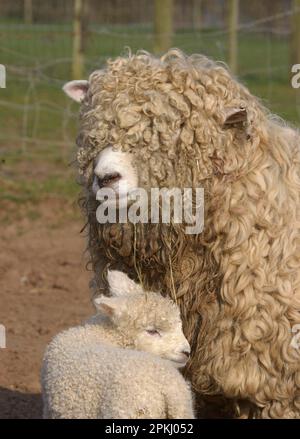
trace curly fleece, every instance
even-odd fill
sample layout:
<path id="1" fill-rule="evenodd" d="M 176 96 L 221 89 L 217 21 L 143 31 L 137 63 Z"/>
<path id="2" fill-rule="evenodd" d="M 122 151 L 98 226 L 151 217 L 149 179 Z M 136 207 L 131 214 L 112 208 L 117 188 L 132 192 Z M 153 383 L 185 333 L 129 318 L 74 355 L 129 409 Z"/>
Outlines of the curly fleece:
<path id="1" fill-rule="evenodd" d="M 192 347 L 193 354 L 186 370 L 201 401 L 224 399 L 229 412 L 234 404 L 238 409 L 246 402 L 256 417 L 300 417 L 300 351 L 291 346 L 293 325 L 300 323 L 300 208 L 299 135 L 272 116 L 254 96 L 230 74 L 224 66 L 199 55 L 187 56 L 177 50 L 172 50 L 159 59 L 145 52 L 109 60 L 106 67 L 90 75 L 88 93 L 81 107 L 81 124 L 78 139 L 78 165 L 84 187 L 83 204 L 86 214 L 91 260 L 95 273 L 95 289 L 102 292 L 106 288 L 102 276 L 106 266 L 119 267 L 141 279 L 145 286 L 176 298 L 182 312 L 185 333 Z M 205 191 L 205 220 L 203 234 L 186 236 L 183 225 L 98 224 L 95 215 L 97 205 L 91 189 L 94 161 L 98 153 L 108 144 L 132 154 L 141 187 L 203 187 Z M 247 124 L 226 125 L 226 116 L 231 109 L 245 107 L 247 114 Z"/>
<path id="2" fill-rule="evenodd" d="M 152 325 L 172 332 L 171 326 L 180 322 L 179 309 L 170 301 L 153 292 L 146 295 L 134 296 L 128 300 L 126 312 L 115 322 L 100 315 L 94 316 L 84 325 L 69 329 L 56 336 L 47 348 L 44 358 L 42 372 L 42 382 L 44 405 L 44 418 L 59 419 L 128 419 L 157 418 L 161 419 L 172 418 L 193 418 L 193 402 L 190 386 L 171 362 L 149 353 L 136 350 L 135 337 L 142 327 Z"/>

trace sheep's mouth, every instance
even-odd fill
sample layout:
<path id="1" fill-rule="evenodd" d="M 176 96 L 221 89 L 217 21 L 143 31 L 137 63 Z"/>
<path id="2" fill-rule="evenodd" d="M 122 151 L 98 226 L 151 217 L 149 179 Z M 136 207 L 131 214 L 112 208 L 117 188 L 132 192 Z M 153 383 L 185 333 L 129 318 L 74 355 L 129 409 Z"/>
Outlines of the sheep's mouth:
<path id="1" fill-rule="evenodd" d="M 177 367 L 184 367 L 186 364 L 188 360 L 188 357 L 185 356 L 183 359 L 183 357 L 171 356 L 166 358 L 170 361 L 171 361 L 176 364 Z"/>
<path id="2" fill-rule="evenodd" d="M 184 365 L 187 363 L 187 359 L 183 360 L 177 360 L 173 359 L 170 361 L 172 361 L 179 364 Z"/>

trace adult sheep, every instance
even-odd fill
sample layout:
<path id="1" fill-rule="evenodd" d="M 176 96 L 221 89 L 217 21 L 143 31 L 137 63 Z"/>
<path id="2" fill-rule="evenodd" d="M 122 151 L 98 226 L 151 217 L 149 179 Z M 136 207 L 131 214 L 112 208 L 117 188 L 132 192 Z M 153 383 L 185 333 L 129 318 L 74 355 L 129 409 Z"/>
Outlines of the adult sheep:
<path id="1" fill-rule="evenodd" d="M 143 52 L 109 61 L 103 70 L 95 71 L 87 81 L 74 81 L 65 86 L 66 93 L 82 103 L 80 132 L 78 138 L 78 165 L 85 189 L 84 200 L 91 258 L 95 275 L 95 288 L 100 291 L 107 288 L 102 275 L 107 264 L 124 270 L 141 279 L 148 289 L 162 291 L 176 298 L 182 313 L 185 333 L 192 347 L 192 357 L 186 370 L 199 397 L 199 415 L 206 416 L 205 405 L 220 403 L 230 415 L 252 416 L 266 418 L 300 418 L 300 351 L 293 341 L 293 329 L 300 321 L 300 208 L 299 135 L 270 114 L 257 99 L 221 65 L 199 55 L 187 56 L 177 50 L 172 50 L 159 59 Z M 115 186 L 117 180 L 130 186 L 137 185 L 148 190 L 152 187 L 203 187 L 205 194 L 205 219 L 203 233 L 188 236 L 184 224 L 99 224 L 96 219 L 97 202 L 94 191 L 100 186 Z"/>

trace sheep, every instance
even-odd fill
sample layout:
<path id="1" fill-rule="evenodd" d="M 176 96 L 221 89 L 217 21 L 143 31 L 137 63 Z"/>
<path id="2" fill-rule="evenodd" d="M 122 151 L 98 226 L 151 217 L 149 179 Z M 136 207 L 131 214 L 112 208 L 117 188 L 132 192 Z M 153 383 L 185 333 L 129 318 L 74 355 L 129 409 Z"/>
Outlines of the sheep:
<path id="1" fill-rule="evenodd" d="M 208 411 L 215 416 L 250 416 L 260 418 L 300 418 L 300 351 L 292 344 L 293 330 L 300 320 L 300 216 L 299 133 L 269 112 L 256 97 L 231 74 L 225 66 L 200 55 L 188 56 L 174 48 L 160 58 L 145 52 L 125 55 L 108 61 L 106 67 L 92 73 L 87 82 L 66 84 L 64 90 L 72 97 L 77 86 L 77 101 L 81 102 L 77 162 L 83 188 L 82 205 L 87 217 L 88 245 L 95 274 L 93 288 L 105 293 L 106 284 L 101 277 L 107 266 L 121 269 L 135 278 L 140 278 L 147 289 L 163 291 L 178 301 L 182 315 L 184 332 L 191 345 L 192 357 L 185 369 L 199 400 L 199 415 L 205 416 Z M 115 187 L 112 177 L 116 170 L 120 192 L 123 181 L 149 190 L 153 187 L 205 188 L 205 219 L 203 233 L 186 235 L 183 224 L 98 223 L 95 214 L 98 204 L 94 190 L 97 184 Z M 114 165 L 104 168 L 121 152 L 118 168 Z"/>
<path id="2" fill-rule="evenodd" d="M 94 301 L 99 313 L 82 325 L 66 330 L 55 337 L 48 347 L 44 357 L 42 371 L 42 383 L 44 406 L 43 418 L 92 418 L 117 419 L 126 418 L 130 419 L 149 418 L 194 418 L 191 388 L 177 369 L 186 365 L 190 352 L 190 347 L 183 333 L 179 310 L 175 303 L 159 294 L 151 292 L 144 292 L 143 288 L 120 271 L 109 271 L 107 277 L 112 297 L 99 296 Z"/>

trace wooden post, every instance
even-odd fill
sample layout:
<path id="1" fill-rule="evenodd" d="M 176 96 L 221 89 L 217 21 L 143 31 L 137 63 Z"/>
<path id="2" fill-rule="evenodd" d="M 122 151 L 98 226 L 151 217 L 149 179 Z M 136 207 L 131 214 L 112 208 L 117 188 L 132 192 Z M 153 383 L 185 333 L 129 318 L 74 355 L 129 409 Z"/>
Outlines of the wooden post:
<path id="1" fill-rule="evenodd" d="M 32 0 L 24 0 L 24 20 L 25 24 L 30 25 L 33 23 L 33 7 Z"/>
<path id="2" fill-rule="evenodd" d="M 172 44 L 173 22 L 173 0 L 154 0 L 154 34 L 155 32 L 154 41 L 154 52 L 159 54 L 166 51 L 170 48 Z"/>
<path id="3" fill-rule="evenodd" d="M 300 0 L 293 0 L 292 5 L 293 11 L 291 27 L 292 31 L 291 36 L 291 55 L 290 57 L 291 65 L 289 74 L 293 76 L 291 69 L 295 64 L 300 64 Z M 294 89 L 295 103 L 296 109 L 299 119 L 300 117 L 300 98 L 299 87 Z"/>
<path id="4" fill-rule="evenodd" d="M 300 0 L 293 0 L 293 8 L 294 12 L 292 16 L 292 28 L 291 49 L 291 63 L 292 65 L 300 63 Z"/>
<path id="5" fill-rule="evenodd" d="M 192 17 L 193 29 L 197 31 L 201 30 L 202 22 L 202 0 L 192 0 Z"/>
<path id="6" fill-rule="evenodd" d="M 87 7 L 87 0 L 74 0 L 73 26 L 73 51 L 72 74 L 72 79 L 81 79 L 84 74 L 84 44 L 86 29 Z"/>
<path id="7" fill-rule="evenodd" d="M 234 74 L 236 74 L 238 69 L 238 32 L 239 10 L 239 0 L 228 0 L 228 58 L 228 62 L 231 69 Z"/>

